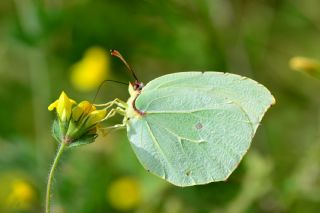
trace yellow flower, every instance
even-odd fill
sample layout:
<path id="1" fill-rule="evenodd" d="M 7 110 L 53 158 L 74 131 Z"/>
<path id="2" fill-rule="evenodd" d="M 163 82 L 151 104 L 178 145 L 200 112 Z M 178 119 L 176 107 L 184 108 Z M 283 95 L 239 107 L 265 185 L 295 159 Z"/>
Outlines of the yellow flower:
<path id="1" fill-rule="evenodd" d="M 49 105 L 48 110 L 51 111 L 55 109 L 56 109 L 56 111 L 60 120 L 60 121 L 64 122 L 69 120 L 71 115 L 72 105 L 76 104 L 76 102 L 68 97 L 64 91 L 63 91 L 60 96 L 58 100 Z"/>
<path id="2" fill-rule="evenodd" d="M 109 70 L 109 54 L 103 49 L 99 47 L 92 47 L 85 52 L 83 59 L 71 67 L 71 82 L 75 88 L 81 91 L 89 91 L 97 88 L 101 82 L 105 79 Z"/>
<path id="3" fill-rule="evenodd" d="M 94 141 L 97 135 L 97 127 L 105 118 L 107 113 L 106 109 L 97 110 L 96 107 L 87 101 L 83 101 L 76 105 L 75 106 L 76 102 L 71 99 L 63 92 L 62 92 L 59 99 L 50 105 L 47 109 L 52 110 L 56 109 L 58 116 L 58 121 L 54 122 L 52 130 L 54 136 L 60 143 L 63 142 L 73 146 L 83 144 L 90 143 Z M 79 142 L 78 144 L 74 142 Z"/>
<path id="4" fill-rule="evenodd" d="M 138 182 L 135 178 L 129 177 L 123 177 L 111 183 L 110 187 L 108 188 L 107 195 L 107 200 L 108 198 L 110 204 L 116 209 L 126 211 L 124 210 L 129 210 L 134 208 L 138 206 L 141 201 L 142 196 L 141 195 L 141 188 Z"/>

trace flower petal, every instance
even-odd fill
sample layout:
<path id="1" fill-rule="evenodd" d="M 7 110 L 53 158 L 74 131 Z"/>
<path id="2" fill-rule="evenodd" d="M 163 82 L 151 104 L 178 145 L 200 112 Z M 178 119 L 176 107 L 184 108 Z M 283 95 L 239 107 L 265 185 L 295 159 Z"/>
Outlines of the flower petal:
<path id="1" fill-rule="evenodd" d="M 85 128 L 89 128 L 94 125 L 95 125 L 100 122 L 104 119 L 107 113 L 107 111 L 105 110 L 96 110 L 92 112 L 88 115 L 88 119 L 85 124 Z"/>
<path id="2" fill-rule="evenodd" d="M 58 100 L 56 101 L 48 107 L 49 111 L 51 109 L 52 111 L 55 107 L 56 108 L 57 114 L 61 121 L 65 121 L 69 120 L 69 119 L 71 115 L 71 111 L 73 103 L 74 104 L 76 104 L 76 102 L 68 97 L 64 91 L 63 90 Z"/>
<path id="3" fill-rule="evenodd" d="M 72 113 L 72 117 L 74 121 L 78 121 L 82 115 L 84 118 L 86 115 L 95 110 L 96 110 L 96 107 L 91 104 L 91 103 L 87 101 L 84 101 L 80 102 L 77 106 L 73 108 Z"/>
<path id="4" fill-rule="evenodd" d="M 58 100 L 55 101 L 48 106 L 48 110 L 51 111 L 52 111 L 56 108 L 58 104 Z"/>

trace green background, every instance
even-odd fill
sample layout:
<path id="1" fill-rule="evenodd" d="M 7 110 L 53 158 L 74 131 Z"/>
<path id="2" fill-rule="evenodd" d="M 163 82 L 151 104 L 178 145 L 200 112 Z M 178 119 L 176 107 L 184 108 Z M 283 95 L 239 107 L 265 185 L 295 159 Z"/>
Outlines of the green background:
<path id="1" fill-rule="evenodd" d="M 95 92 L 79 92 L 70 85 L 70 67 L 81 58 L 86 49 L 96 45 L 106 49 L 118 49 L 127 59 L 134 68 L 140 80 L 146 83 L 159 76 L 169 73 L 194 70 L 215 70 L 234 73 L 249 77 L 265 85 L 276 98 L 277 104 L 268 111 L 253 140 L 252 147 L 234 174 L 225 182 L 185 188 L 175 187 L 146 172 L 134 156 L 124 130 L 113 132 L 95 143 L 72 150 L 66 153 L 57 172 L 54 190 L 54 205 L 58 212 L 124 212 L 111 205 L 106 195 L 109 187 L 118 178 L 130 176 L 138 180 L 142 198 L 136 207 L 126 212 L 316 212 L 320 207 L 320 81 L 298 72 L 291 71 L 287 64 L 290 58 L 298 55 L 320 58 L 320 0 L 260 0 L 256 1 L 244 0 L 185 0 L 152 1 L 148 0 L 67 0 L 0 0 L 0 188 L 4 192 L 2 181 L 12 178 L 22 178 L 32 185 L 36 198 L 26 212 L 43 212 L 44 192 L 48 171 L 57 145 L 51 136 L 50 128 L 55 114 L 47 111 L 47 106 L 58 97 L 62 90 L 76 100 L 93 99 Z M 97 102 L 107 102 L 117 97 L 126 100 L 128 96 L 127 86 L 109 83 L 104 86 L 99 94 Z M 112 58 L 109 78 L 126 82 L 133 80 L 119 60 Z M 0 212 L 24 212 L 16 208 L 5 208 L 0 204 Z M 121 122 L 121 117 L 117 117 L 108 123 L 115 124 Z M 0 203 L 7 198 L 3 192 Z"/>

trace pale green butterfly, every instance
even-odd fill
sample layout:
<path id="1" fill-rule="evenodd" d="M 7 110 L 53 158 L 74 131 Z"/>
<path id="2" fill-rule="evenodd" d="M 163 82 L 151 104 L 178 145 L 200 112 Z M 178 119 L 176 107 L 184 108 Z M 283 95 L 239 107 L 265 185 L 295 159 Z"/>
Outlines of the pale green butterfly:
<path id="1" fill-rule="evenodd" d="M 130 143 L 137 157 L 146 170 L 177 186 L 188 186 L 226 180 L 236 168 L 249 148 L 253 137 L 262 118 L 269 107 L 275 103 L 275 99 L 264 86 L 248 78 L 233 74 L 217 72 L 192 72 L 171 73 L 155 79 L 144 86 L 139 80 L 129 84 L 130 98 L 126 103 L 117 99 L 109 104 L 115 104 L 119 107 L 111 111 L 110 116 L 120 112 L 124 117 L 124 123 L 113 127 L 126 126 Z M 113 50 L 111 54 L 120 58 L 132 72 L 133 76 L 137 79 L 134 73 L 118 51 Z"/>

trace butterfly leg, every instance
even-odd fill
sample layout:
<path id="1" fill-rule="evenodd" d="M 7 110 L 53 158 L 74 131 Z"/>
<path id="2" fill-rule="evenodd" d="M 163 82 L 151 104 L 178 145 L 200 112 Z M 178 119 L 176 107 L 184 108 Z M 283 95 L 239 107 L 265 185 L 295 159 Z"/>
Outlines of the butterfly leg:
<path id="1" fill-rule="evenodd" d="M 103 120 L 106 120 L 116 115 L 117 114 L 121 114 L 119 115 L 125 116 L 125 110 L 119 107 L 116 108 L 111 110 Z M 109 127 L 99 128 L 100 131 L 104 133 L 105 133 L 106 130 L 120 129 L 125 127 L 127 125 L 124 123 L 120 124 L 117 124 Z"/>
<path id="2" fill-rule="evenodd" d="M 115 130 L 117 130 L 125 128 L 125 125 L 123 124 L 116 124 L 118 125 L 108 126 L 110 127 L 99 128 L 99 130 L 102 134 L 104 137 L 108 135 L 110 133 Z"/>
<path id="3" fill-rule="evenodd" d="M 102 128 L 98 128 L 101 130 L 105 130 L 120 129 L 124 128 L 127 126 L 124 124 L 118 124 L 111 126 Z"/>
<path id="4" fill-rule="evenodd" d="M 119 115 L 125 116 L 125 110 L 123 108 L 119 107 L 113 109 L 111 109 L 104 119 L 102 121 L 108 120 L 110 118 L 116 115 L 117 114 L 121 114 Z"/>
<path id="5" fill-rule="evenodd" d="M 127 107 L 127 103 L 124 102 L 117 98 L 113 101 L 103 104 L 95 104 L 95 106 L 105 107 L 105 109 L 108 109 L 114 105 L 117 105 L 117 107 L 110 110 L 109 112 L 103 120 L 104 121 L 109 119 L 117 114 L 121 115 L 125 117 L 126 116 L 126 112 L 125 111 Z M 125 127 L 126 125 L 127 124 L 123 122 L 122 124 L 119 124 L 108 127 L 100 128 L 98 129 L 105 134 L 106 129 L 107 130 L 120 129 Z"/>
<path id="6" fill-rule="evenodd" d="M 127 108 L 127 103 L 117 98 L 112 101 L 102 104 L 94 104 L 95 106 L 100 107 L 105 107 L 107 109 L 113 106 L 113 105 L 117 105 L 117 106 L 122 108 L 125 109 Z"/>

